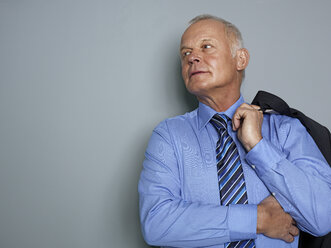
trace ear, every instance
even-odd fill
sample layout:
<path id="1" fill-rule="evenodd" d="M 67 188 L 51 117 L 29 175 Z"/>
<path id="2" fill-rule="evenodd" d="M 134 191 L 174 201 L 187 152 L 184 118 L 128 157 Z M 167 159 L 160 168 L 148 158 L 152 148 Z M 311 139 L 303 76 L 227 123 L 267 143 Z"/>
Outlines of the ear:
<path id="1" fill-rule="evenodd" d="M 244 48 L 243 48 L 236 50 L 237 66 L 237 70 L 240 71 L 244 70 L 248 65 L 250 57 L 248 50 Z"/>

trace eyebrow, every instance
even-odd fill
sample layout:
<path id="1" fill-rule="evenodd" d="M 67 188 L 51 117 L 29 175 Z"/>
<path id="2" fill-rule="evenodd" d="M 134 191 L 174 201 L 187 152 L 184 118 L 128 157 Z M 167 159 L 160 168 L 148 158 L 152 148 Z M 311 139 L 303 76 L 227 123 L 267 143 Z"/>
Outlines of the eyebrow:
<path id="1" fill-rule="evenodd" d="M 186 46 L 182 46 L 180 49 L 180 51 L 184 50 L 185 49 L 193 49 L 191 48 Z M 201 43 L 203 43 L 207 41 L 213 41 L 213 39 L 203 39 L 202 38 Z"/>
<path id="2" fill-rule="evenodd" d="M 182 46 L 180 49 L 180 51 L 184 50 L 185 49 L 193 49 L 191 48 L 186 46 Z"/>

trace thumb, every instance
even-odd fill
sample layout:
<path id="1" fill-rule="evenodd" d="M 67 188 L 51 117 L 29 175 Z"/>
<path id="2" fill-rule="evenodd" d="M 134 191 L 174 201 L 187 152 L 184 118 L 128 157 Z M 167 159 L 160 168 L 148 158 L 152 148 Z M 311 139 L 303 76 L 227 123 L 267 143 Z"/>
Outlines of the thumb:
<path id="1" fill-rule="evenodd" d="M 232 127 L 234 131 L 237 131 L 240 127 L 242 118 L 241 117 L 237 112 L 233 117 L 232 122 Z"/>

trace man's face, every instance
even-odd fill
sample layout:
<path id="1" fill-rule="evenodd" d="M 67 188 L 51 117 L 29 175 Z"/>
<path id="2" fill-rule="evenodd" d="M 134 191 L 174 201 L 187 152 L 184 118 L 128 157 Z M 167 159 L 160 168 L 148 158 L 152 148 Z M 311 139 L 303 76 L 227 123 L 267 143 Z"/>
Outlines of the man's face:
<path id="1" fill-rule="evenodd" d="M 224 25 L 216 20 L 206 19 L 208 20 L 202 20 L 190 26 L 184 33 L 181 40 L 181 56 L 182 74 L 187 90 L 197 96 L 209 96 L 216 89 L 228 86 L 235 81 L 237 75 L 236 60 L 231 54 L 230 43 L 225 33 Z"/>

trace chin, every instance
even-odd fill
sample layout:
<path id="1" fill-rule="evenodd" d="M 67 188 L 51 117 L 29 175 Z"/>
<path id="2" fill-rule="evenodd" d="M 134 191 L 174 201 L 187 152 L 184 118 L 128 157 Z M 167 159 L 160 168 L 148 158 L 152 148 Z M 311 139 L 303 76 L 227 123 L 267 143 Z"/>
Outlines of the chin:
<path id="1" fill-rule="evenodd" d="M 196 96 L 206 95 L 210 89 L 210 85 L 209 87 L 206 85 L 199 85 L 195 84 L 195 85 L 186 86 L 187 90 L 192 94 Z"/>
<path id="2" fill-rule="evenodd" d="M 186 88 L 190 91 L 198 91 L 211 88 L 211 87 L 213 84 L 213 83 L 205 81 L 199 81 L 191 80 L 193 81 L 189 81 L 186 85 Z"/>

